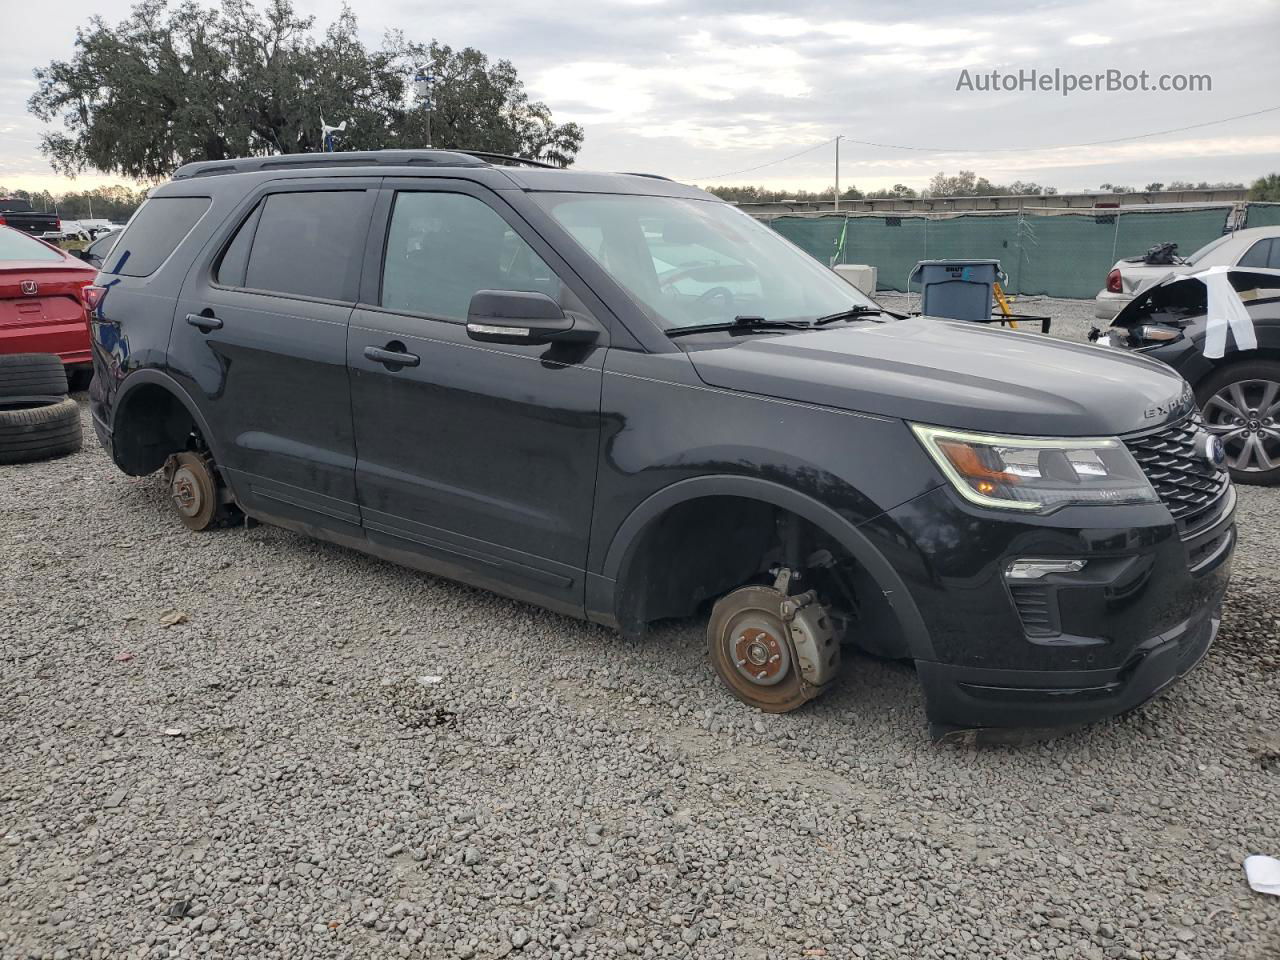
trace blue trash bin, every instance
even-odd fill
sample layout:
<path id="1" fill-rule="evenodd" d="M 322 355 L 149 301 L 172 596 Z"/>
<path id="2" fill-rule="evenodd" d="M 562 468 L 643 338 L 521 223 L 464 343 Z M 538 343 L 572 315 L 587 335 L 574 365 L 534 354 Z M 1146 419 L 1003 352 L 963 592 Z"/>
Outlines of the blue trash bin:
<path id="1" fill-rule="evenodd" d="M 972 260 L 945 259 L 919 261 L 911 273 L 910 281 L 919 281 L 921 285 L 922 301 L 921 311 L 923 315 L 978 322 L 990 322 L 993 308 L 993 288 L 1000 272 L 1000 262 L 993 259 Z"/>

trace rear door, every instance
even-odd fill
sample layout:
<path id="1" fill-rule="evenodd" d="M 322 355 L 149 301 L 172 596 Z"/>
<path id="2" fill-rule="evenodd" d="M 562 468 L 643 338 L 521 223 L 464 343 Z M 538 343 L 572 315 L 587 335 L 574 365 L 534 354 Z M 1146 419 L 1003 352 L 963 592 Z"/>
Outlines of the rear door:
<path id="1" fill-rule="evenodd" d="M 362 538 L 355 489 L 355 451 L 345 353 L 348 321 L 354 304 L 372 202 L 379 181 L 375 178 L 326 178 L 269 182 L 252 194 L 192 267 L 179 300 L 169 347 L 170 364 L 190 391 L 218 439 L 221 464 L 242 504 L 252 512 L 292 526 L 321 526 L 339 534 Z"/>
<path id="2" fill-rule="evenodd" d="M 483 289 L 541 292 L 601 324 L 603 308 L 556 254 L 496 193 L 462 181 L 407 181 L 381 198 L 359 306 L 352 318 L 348 352 L 358 455 L 357 486 L 369 541 L 422 567 L 580 615 L 584 598 L 583 580 L 596 474 L 601 383 L 606 336 L 589 345 L 506 345 L 471 341 L 464 323 L 471 295 Z M 368 349 L 403 352 L 408 364 L 387 364 L 365 355 Z"/>

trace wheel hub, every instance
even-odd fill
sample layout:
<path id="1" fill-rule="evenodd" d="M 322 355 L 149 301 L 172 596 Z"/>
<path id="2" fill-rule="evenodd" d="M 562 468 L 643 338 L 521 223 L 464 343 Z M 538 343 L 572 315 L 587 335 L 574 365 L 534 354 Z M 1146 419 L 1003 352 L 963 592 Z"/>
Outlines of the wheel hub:
<path id="1" fill-rule="evenodd" d="M 171 496 L 179 513 L 186 517 L 193 517 L 200 513 L 203 503 L 201 487 L 190 468 L 184 465 L 178 468 L 170 482 Z"/>
<path id="2" fill-rule="evenodd" d="M 752 617 L 736 625 L 727 635 L 730 658 L 739 674 L 753 684 L 763 686 L 772 686 L 783 680 L 790 671 L 790 657 L 787 645 L 781 638 L 779 628 Z"/>
<path id="3" fill-rule="evenodd" d="M 1280 429 L 1277 425 L 1277 416 L 1280 412 L 1280 383 L 1267 379 L 1246 379 L 1229 384 L 1210 397 L 1204 408 L 1206 427 L 1219 436 L 1224 445 L 1227 466 L 1240 473 L 1257 473 L 1270 471 L 1280 465 Z"/>

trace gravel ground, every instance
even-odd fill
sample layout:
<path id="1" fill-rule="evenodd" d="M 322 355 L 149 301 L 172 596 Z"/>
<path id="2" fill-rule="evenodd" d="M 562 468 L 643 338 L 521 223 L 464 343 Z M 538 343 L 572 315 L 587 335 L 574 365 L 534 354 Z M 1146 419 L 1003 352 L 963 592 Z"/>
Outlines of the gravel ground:
<path id="1" fill-rule="evenodd" d="M 1018 296 L 1013 298 L 1012 306 L 1015 313 L 1030 316 L 1049 316 L 1051 320 L 1050 335 L 1087 343 L 1089 330 L 1094 326 L 1106 328 L 1110 322 L 1094 318 L 1094 302 L 1090 300 L 1059 299 L 1040 296 Z M 921 301 L 918 292 L 909 296 L 899 293 L 881 292 L 876 294 L 876 300 L 889 309 L 903 311 L 919 310 Z M 1039 325 L 1033 322 L 1028 328 L 1039 333 Z"/>
<path id="2" fill-rule="evenodd" d="M 1018 958 L 1187 960 L 1280 957 L 1280 899 L 1250 892 L 1240 864 L 1252 852 L 1280 854 L 1280 555 L 1280 490 L 1241 489 L 1242 540 L 1223 633 L 1203 666 L 1171 692 L 1133 715 L 1035 746 L 976 750 L 928 743 L 919 691 L 909 668 L 850 655 L 839 688 L 793 716 L 760 716 L 728 697 L 705 660 L 700 622 L 670 623 L 641 642 L 267 526 L 191 535 L 170 516 L 160 480 L 120 475 L 90 438 L 80 455 L 0 471 L 0 838 L 0 957 L 490 958 L 508 955 L 671 958 Z"/>

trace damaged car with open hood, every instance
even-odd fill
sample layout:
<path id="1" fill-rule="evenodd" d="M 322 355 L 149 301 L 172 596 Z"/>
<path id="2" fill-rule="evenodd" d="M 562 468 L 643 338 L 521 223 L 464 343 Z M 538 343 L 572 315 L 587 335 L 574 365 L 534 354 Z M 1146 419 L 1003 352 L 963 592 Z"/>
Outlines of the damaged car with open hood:
<path id="1" fill-rule="evenodd" d="M 637 635 L 657 619 L 706 617 L 709 661 L 734 696 L 765 711 L 792 711 L 860 668 L 843 646 L 915 664 L 932 733 L 1076 726 L 1137 707 L 1194 668 L 1215 638 L 1235 540 L 1233 487 L 1184 379 L 1148 357 L 972 324 L 891 314 L 759 222 L 703 191 L 656 177 L 549 169 L 442 150 L 297 155 L 189 165 L 151 195 L 110 253 L 91 293 L 96 369 L 90 400 L 97 435 L 126 474 L 163 472 L 178 517 L 194 531 L 256 518 Z"/>
<path id="2" fill-rule="evenodd" d="M 1165 276 L 1133 300 L 1117 316 L 1107 331 L 1095 330 L 1092 335 L 1097 343 L 1157 359 L 1170 365 L 1191 384 L 1208 430 L 1221 439 L 1229 472 L 1235 482 L 1254 485 L 1280 485 L 1280 269 L 1236 267 Z"/>

